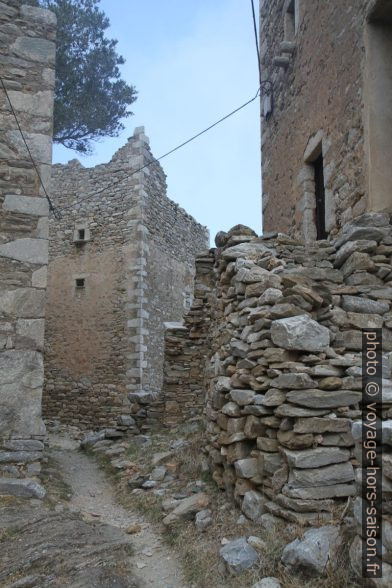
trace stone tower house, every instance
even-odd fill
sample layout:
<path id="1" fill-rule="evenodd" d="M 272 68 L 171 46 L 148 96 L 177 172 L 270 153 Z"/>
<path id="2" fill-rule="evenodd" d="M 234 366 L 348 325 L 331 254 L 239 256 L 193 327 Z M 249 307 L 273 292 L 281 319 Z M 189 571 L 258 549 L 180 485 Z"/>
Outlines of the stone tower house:
<path id="1" fill-rule="evenodd" d="M 392 137 L 392 1 L 385 0 L 260 0 L 261 63 L 263 78 L 272 81 L 273 93 L 262 96 L 262 150 L 264 231 L 278 230 L 310 240 L 324 238 L 337 233 L 344 223 L 366 211 L 392 210 L 392 168 L 390 160 L 390 148 Z"/>
<path id="2" fill-rule="evenodd" d="M 51 223 L 46 336 L 46 382 L 44 398 L 44 415 L 83 427 L 95 428 L 120 425 L 134 426 L 134 416 L 139 424 L 149 424 L 159 416 L 161 403 L 159 397 L 162 381 L 164 321 L 179 321 L 192 301 L 195 256 L 208 248 L 208 231 L 166 196 L 165 173 L 152 156 L 144 130 L 141 126 L 108 163 L 85 169 L 76 159 L 65 165 L 53 165 L 52 195 L 61 215 L 60 220 L 52 219 Z"/>

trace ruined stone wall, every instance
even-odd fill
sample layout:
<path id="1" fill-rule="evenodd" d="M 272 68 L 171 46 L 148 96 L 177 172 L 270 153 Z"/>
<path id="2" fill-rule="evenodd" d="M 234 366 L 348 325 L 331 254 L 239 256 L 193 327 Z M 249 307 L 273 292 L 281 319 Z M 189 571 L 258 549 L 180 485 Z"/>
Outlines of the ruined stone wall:
<path id="1" fill-rule="evenodd" d="M 195 399 L 205 396 L 206 448 L 214 480 L 238 505 L 247 517 L 256 522 L 262 514 L 269 513 L 301 525 L 317 525 L 323 522 L 339 522 L 349 500 L 354 499 L 354 519 L 347 518 L 347 525 L 359 527 L 361 520 L 361 464 L 362 328 L 382 328 L 383 362 L 383 511 L 385 574 L 390 578 L 392 516 L 390 506 L 392 494 L 391 446 L 392 406 L 392 227 L 388 213 L 367 213 L 346 224 L 337 240 L 307 243 L 285 236 L 258 238 L 250 229 L 240 226 L 218 236 L 212 284 L 208 297 L 208 305 L 200 305 L 205 320 L 199 318 L 198 332 L 204 332 L 204 368 L 191 384 L 200 391 Z M 177 413 L 189 414 L 186 403 L 191 391 L 189 369 L 195 356 L 189 326 L 189 314 L 185 319 L 185 326 L 171 325 L 166 334 L 165 387 L 169 405 L 175 399 Z M 361 542 L 359 534 L 350 550 L 354 569 L 361 571 Z M 166 421 L 170 424 L 180 419 L 174 411 Z"/>
<path id="2" fill-rule="evenodd" d="M 179 320 L 183 314 L 183 292 L 191 287 L 195 254 L 206 246 L 206 231 L 183 211 L 173 214 L 179 208 L 166 197 L 165 175 L 158 164 L 139 170 L 153 160 L 142 126 L 115 155 L 109 163 L 86 169 L 75 160 L 66 165 L 56 165 L 53 169 L 53 194 L 62 219 L 52 221 L 51 230 L 46 356 L 47 368 L 44 403 L 45 416 L 79 426 L 93 428 L 121 425 L 135 427 L 134 417 L 140 426 L 149 426 L 160 414 L 158 394 L 161 390 L 163 325 L 164 320 Z M 78 241 L 80 229 L 84 231 L 85 242 Z M 84 278 L 84 287 L 80 288 L 76 282 Z"/>
<path id="3" fill-rule="evenodd" d="M 189 418 L 202 414 L 205 401 L 205 388 L 206 360 L 209 354 L 210 339 L 209 341 L 211 308 L 211 299 L 214 295 L 215 282 L 213 272 L 214 258 L 213 251 L 196 258 L 196 269 L 194 299 L 191 309 L 185 316 L 183 323 L 166 323 L 164 353 L 164 379 L 162 393 L 164 404 L 164 416 L 163 421 L 166 426 L 185 422 Z"/>
<path id="4" fill-rule="evenodd" d="M 392 228 L 388 213 L 362 215 L 344 227 L 339 239 L 329 242 L 305 243 L 283 236 L 276 238 L 256 238 L 241 228 L 230 231 L 222 248 L 216 251 L 217 289 L 212 305 L 212 315 L 209 381 L 206 389 L 207 447 L 214 479 L 238 504 L 249 518 L 256 521 L 265 511 L 303 525 L 337 520 L 349 497 L 361 496 L 360 460 L 362 328 L 383 328 L 383 409 L 384 475 L 383 482 L 385 562 L 389 563 L 391 516 L 389 505 L 392 494 L 390 460 L 391 450 L 390 429 L 392 425 L 391 369 L 392 345 L 391 303 L 392 299 Z M 360 570 L 360 538 L 352 548 L 353 566 Z M 360 524 L 360 500 L 353 511 Z M 389 564 L 385 563 L 386 570 L 390 576 Z"/>
<path id="5" fill-rule="evenodd" d="M 1 137 L 0 142 L 0 268 L 0 476 L 0 492 L 15 493 L 28 496 L 40 495 L 41 490 L 29 481 L 22 482 L 17 479 L 24 475 L 36 476 L 39 472 L 39 461 L 43 447 L 45 429 L 41 416 L 41 400 L 44 372 L 42 353 L 44 341 L 46 280 L 48 247 L 48 204 L 12 113 L 4 91 L 0 88 Z M 0 4 L 0 74 L 32 154 L 45 184 L 49 187 L 51 155 L 56 20 L 54 15 L 48 11 L 24 5 L 20 1 L 8 0 Z"/>
<path id="6" fill-rule="evenodd" d="M 314 213 L 315 203 L 314 171 L 310 162 L 315 158 L 317 146 L 321 143 L 324 160 L 325 205 L 326 228 L 329 233 L 336 234 L 343 224 L 366 210 L 368 199 L 365 164 L 363 106 L 364 83 L 363 72 L 365 55 L 364 32 L 368 0 L 295 0 L 297 32 L 290 31 L 290 17 L 285 14 L 291 3 L 287 0 L 268 1 L 262 0 L 260 4 L 260 28 L 262 78 L 271 80 L 273 88 L 273 112 L 268 118 L 264 117 L 264 108 L 269 106 L 262 96 L 263 223 L 265 231 L 281 231 L 311 240 L 316 238 Z"/>
<path id="7" fill-rule="evenodd" d="M 146 231 L 145 240 L 147 244 L 146 309 L 148 316 L 145 323 L 148 331 L 144 342 L 146 349 L 145 357 L 148 367 L 143 385 L 144 389 L 148 389 L 157 392 L 161 390 L 163 381 L 163 354 L 164 322 L 181 320 L 185 311 L 189 308 L 193 297 L 193 285 L 195 269 L 195 256 L 204 251 L 208 246 L 209 235 L 207 229 L 199 224 L 183 209 L 166 197 L 166 179 L 160 164 L 154 164 L 145 170 L 144 190 L 145 189 L 143 218 Z"/>

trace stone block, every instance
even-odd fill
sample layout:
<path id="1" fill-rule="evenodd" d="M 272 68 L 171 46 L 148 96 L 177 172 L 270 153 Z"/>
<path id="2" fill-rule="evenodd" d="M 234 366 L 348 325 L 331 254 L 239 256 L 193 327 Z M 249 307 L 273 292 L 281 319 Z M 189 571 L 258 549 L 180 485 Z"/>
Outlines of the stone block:
<path id="1" fill-rule="evenodd" d="M 244 429 L 245 436 L 250 439 L 254 439 L 260 436 L 265 432 L 265 428 L 260 421 L 258 417 L 251 415 L 247 417 L 246 422 Z"/>
<path id="2" fill-rule="evenodd" d="M 264 508 L 265 498 L 258 492 L 254 491 L 250 491 L 245 493 L 241 507 L 242 512 L 252 521 L 257 521 L 261 515 L 265 512 Z"/>
<path id="3" fill-rule="evenodd" d="M 349 406 L 358 404 L 361 400 L 362 396 L 361 392 L 346 390 L 330 391 L 313 389 L 315 390 L 310 390 L 290 391 L 287 395 L 287 400 L 300 406 L 319 409 L 324 409 L 336 408 L 342 406 Z"/>
<path id="4" fill-rule="evenodd" d="M 285 449 L 283 452 L 286 459 L 290 467 L 303 469 L 304 468 L 318 468 L 324 466 L 348 461 L 350 457 L 350 453 L 349 450 L 341 449 L 333 447 L 329 448 L 323 448 L 317 447 L 315 448 L 299 451 L 293 451 Z"/>
<path id="5" fill-rule="evenodd" d="M 19 195 L 7 194 L 5 197 L 2 208 L 6 211 L 26 214 L 36 216 L 47 216 L 49 211 L 48 203 L 46 199 L 47 198 L 31 197 Z"/>
<path id="6" fill-rule="evenodd" d="M 356 495 L 356 489 L 354 484 L 339 484 L 328 486 L 327 485 L 321 486 L 302 487 L 294 488 L 289 484 L 283 486 L 282 493 L 291 498 L 305 500 L 319 500 L 333 498 L 340 498 L 352 496 Z"/>
<path id="7" fill-rule="evenodd" d="M 238 477 L 248 479 L 252 478 L 257 477 L 260 472 L 259 464 L 259 460 L 256 458 L 248 458 L 244 459 L 240 459 L 234 463 L 235 470 Z"/>
<path id="8" fill-rule="evenodd" d="M 286 373 L 279 376 L 270 383 L 275 388 L 301 389 L 314 388 L 315 384 L 314 380 L 307 374 L 303 373 Z"/>
<path id="9" fill-rule="evenodd" d="M 38 483 L 31 479 L 25 479 L 1 478 L 0 476 L 0 495 L 8 495 L 15 496 L 19 498 L 36 498 L 41 499 L 45 497 L 46 493 L 45 489 Z"/>
<path id="10" fill-rule="evenodd" d="M 311 529 L 305 533 L 301 539 L 297 539 L 286 546 L 283 552 L 281 560 L 283 565 L 296 572 L 301 571 L 312 576 L 318 576 L 326 574 L 328 563 L 335 561 L 343 539 L 340 535 L 340 530 L 338 526 L 329 525 L 316 529 Z"/>
<path id="11" fill-rule="evenodd" d="M 47 286 L 47 266 L 45 265 L 32 273 L 32 284 L 33 288 L 46 288 Z"/>
<path id="12" fill-rule="evenodd" d="M 382 315 L 389 311 L 389 304 L 385 302 L 379 301 L 370 300 L 370 299 L 357 296 L 344 295 L 342 298 L 342 306 L 345 311 L 354 313 L 375 314 L 380 314 Z"/>
<path id="13" fill-rule="evenodd" d="M 313 469 L 293 469 L 290 471 L 288 485 L 291 488 L 309 488 L 327 486 L 331 486 L 348 483 L 354 481 L 354 470 L 352 465 L 349 461 L 343 463 L 335 464 Z"/>
<path id="14" fill-rule="evenodd" d="M 260 297 L 258 302 L 261 306 L 265 304 L 274 304 L 280 300 L 283 296 L 283 294 L 280 289 L 274 288 L 267 288 Z"/>
<path id="15" fill-rule="evenodd" d="M 24 132 L 25 139 L 29 146 L 30 151 L 34 160 L 43 164 L 48 164 L 51 162 L 52 144 L 50 136 L 42 133 Z M 20 159 L 23 159 L 26 155 L 26 148 L 18 130 L 11 130 L 6 132 L 7 140 L 10 146 L 17 154 Z"/>
<path id="16" fill-rule="evenodd" d="M 33 61 L 43 64 L 47 64 L 54 65 L 55 61 L 55 43 L 45 39 L 30 37 L 18 37 L 10 48 L 20 57 L 35 62 Z"/>
<path id="17" fill-rule="evenodd" d="M 35 264 L 47 264 L 48 260 L 48 241 L 45 239 L 22 238 L 0 245 L 0 257 L 4 257 L 24 262 Z"/>
<path id="18" fill-rule="evenodd" d="M 259 556 L 256 550 L 248 544 L 246 538 L 244 537 L 229 542 L 220 549 L 220 555 L 224 562 L 229 572 L 234 575 L 241 573 L 253 567 L 259 561 Z"/>
<path id="19" fill-rule="evenodd" d="M 256 394 L 253 390 L 249 390 L 235 389 L 236 390 L 231 390 L 230 395 L 230 396 L 232 400 L 233 401 L 240 406 L 245 406 L 253 403 Z"/>
<path id="20" fill-rule="evenodd" d="M 348 241 L 367 240 L 373 240 L 378 242 L 388 235 L 388 229 L 384 227 L 379 227 L 373 226 L 365 227 L 355 226 L 352 224 L 348 224 L 350 225 L 346 225 L 343 233 L 341 237 L 337 240 L 336 247 L 339 248 Z"/>
<path id="21" fill-rule="evenodd" d="M 374 252 L 377 247 L 377 241 L 365 240 L 359 240 L 357 241 L 350 241 L 346 243 L 337 251 L 335 259 L 335 267 L 339 268 L 343 265 L 346 260 L 356 251 L 369 252 Z"/>
<path id="22" fill-rule="evenodd" d="M 314 433 L 318 434 L 331 433 L 349 433 L 351 429 L 351 422 L 349 419 L 341 418 L 322 418 L 315 417 L 311 418 L 299 418 L 294 425 L 294 432 L 299 434 Z"/>
<path id="23" fill-rule="evenodd" d="M 266 255 L 271 255 L 272 250 L 262 243 L 256 241 L 252 241 L 248 243 L 242 243 L 226 249 L 222 252 L 222 258 L 226 260 L 234 260 L 242 258 L 249 260 L 257 260 Z"/>
<path id="24" fill-rule="evenodd" d="M 44 345 L 45 321 L 44 319 L 19 319 L 16 324 L 16 332 L 18 336 L 25 337 L 33 342 L 36 349 L 42 350 Z"/>
<path id="25" fill-rule="evenodd" d="M 251 587 L 253 588 L 282 588 L 282 585 L 277 578 L 271 577 L 266 577 L 261 580 L 260 580 Z"/>
<path id="26" fill-rule="evenodd" d="M 208 495 L 204 493 L 196 493 L 180 501 L 180 502 L 172 512 L 163 519 L 163 524 L 167 526 L 174 524 L 181 519 L 194 519 L 196 513 L 205 510 L 209 504 L 210 499 Z"/>
<path id="27" fill-rule="evenodd" d="M 330 334 L 329 330 L 312 319 L 307 315 L 300 315 L 274 321 L 271 326 L 271 337 L 274 344 L 288 350 L 299 350 L 316 352 L 321 351 L 328 347 L 330 342 Z"/>
<path id="28" fill-rule="evenodd" d="M 41 457 L 41 452 L 27 451 L 4 451 L 0 450 L 0 463 L 17 463 L 24 464 L 33 462 L 38 461 Z"/>
<path id="29" fill-rule="evenodd" d="M 368 271 L 372 272 L 376 269 L 375 265 L 368 254 L 363 252 L 355 251 L 345 262 L 342 267 L 341 270 L 345 279 L 349 277 L 352 274 L 358 271 Z"/>
<path id="30" fill-rule="evenodd" d="M 35 22 L 42 25 L 55 27 L 57 22 L 56 15 L 52 11 L 38 7 L 22 4 L 20 7 L 20 16 L 29 22 Z"/>

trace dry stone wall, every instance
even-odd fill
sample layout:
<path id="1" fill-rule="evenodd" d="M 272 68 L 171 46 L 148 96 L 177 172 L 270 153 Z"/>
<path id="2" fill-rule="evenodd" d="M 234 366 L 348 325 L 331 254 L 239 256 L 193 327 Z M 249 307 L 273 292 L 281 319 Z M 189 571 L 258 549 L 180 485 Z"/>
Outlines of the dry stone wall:
<path id="1" fill-rule="evenodd" d="M 197 329 L 205 333 L 204 358 L 200 362 L 199 380 L 190 385 L 189 368 L 196 357 L 190 336 L 191 312 L 185 319 L 185 326 L 171 326 L 166 335 L 165 389 L 169 403 L 175 400 L 177 411 L 167 423 L 186 418 L 193 385 L 195 409 L 200 405 L 200 390 L 205 389 L 206 447 L 214 480 L 237 503 L 248 518 L 257 521 L 265 514 L 271 514 L 298 524 L 316 526 L 322 523 L 336 521 L 347 512 L 347 503 L 354 505 L 355 524 L 359 526 L 361 519 L 361 456 L 360 449 L 362 414 L 362 328 L 380 328 L 383 335 L 383 504 L 384 556 L 386 577 L 390 579 L 392 513 L 390 507 L 392 495 L 390 459 L 391 453 L 392 399 L 391 395 L 392 375 L 392 227 L 388 213 L 366 213 L 345 226 L 337 240 L 305 243 L 282 234 L 259 238 L 249 229 L 240 225 L 217 236 L 213 274 L 207 304 L 199 305 L 205 314 Z M 361 574 L 361 541 L 359 533 L 350 551 L 354 568 Z"/>
<path id="2" fill-rule="evenodd" d="M 39 474 L 45 429 L 41 416 L 41 399 L 44 375 L 43 358 L 46 281 L 48 254 L 48 204 L 12 113 L 4 91 L 0 89 L 1 140 L 0 145 L 0 399 L 0 491 L 23 496 L 42 496 L 43 490 L 33 480 Z M 0 6 L 0 76 L 3 81 L 32 154 L 43 180 L 47 186 L 50 179 L 56 19 L 52 12 L 24 5 L 17 0 L 6 0 Z"/>
<path id="3" fill-rule="evenodd" d="M 382 568 L 383 578 L 373 583 L 377 588 L 390 586 L 392 582 L 392 468 L 392 400 L 390 387 L 384 380 L 383 395 L 383 412 L 382 435 L 382 494 L 381 498 L 382 510 L 382 551 L 383 557 Z M 362 484 L 366 484 L 362 469 L 358 468 L 356 472 L 357 495 L 355 499 L 353 512 L 357 534 L 350 548 L 350 561 L 358 576 L 362 574 L 363 559 L 362 542 L 362 518 L 363 512 L 362 497 Z M 363 446 L 362 441 L 362 422 L 356 422 L 353 426 L 353 434 L 355 442 L 355 457 L 361 464 Z M 389 370 L 384 367 L 385 375 L 389 375 Z M 374 511 L 370 511 L 370 516 L 374 515 Z M 365 485 L 365 493 L 369 492 Z M 369 526 L 373 523 L 370 519 Z"/>
<path id="4" fill-rule="evenodd" d="M 45 417 L 85 428 L 121 427 L 137 431 L 157 421 L 163 411 L 160 396 L 162 384 L 164 321 L 181 320 L 186 301 L 191 299 L 195 256 L 207 247 L 208 231 L 166 196 L 165 174 L 151 153 L 143 127 L 138 127 L 126 145 L 117 152 L 109 163 L 86 169 L 77 160 L 53 167 L 53 195 L 62 217 L 53 221 L 51 227 L 46 355 L 47 371 L 44 400 Z M 78 239 L 80 230 L 84 231 L 84 240 Z M 78 287 L 78 280 L 84 280 L 83 287 Z"/>
<path id="5" fill-rule="evenodd" d="M 234 497 L 246 514 L 256 519 L 266 511 L 292 521 L 311 523 L 331 516 L 334 507 L 348 497 L 356 494 L 354 468 L 359 464 L 355 457 L 351 423 L 361 418 L 361 328 L 383 327 L 385 386 L 391 383 L 391 272 L 392 238 L 388 214 L 360 216 L 353 224 L 347 225 L 337 242 L 322 241 L 307 245 L 285 236 L 267 239 L 231 233 L 225 246 L 217 252 L 217 287 L 212 336 L 212 362 L 215 372 L 207 391 L 209 453 L 216 482 Z M 388 394 L 384 403 L 384 417 L 389 420 L 392 413 Z M 233 237 L 242 243 L 234 246 Z"/>

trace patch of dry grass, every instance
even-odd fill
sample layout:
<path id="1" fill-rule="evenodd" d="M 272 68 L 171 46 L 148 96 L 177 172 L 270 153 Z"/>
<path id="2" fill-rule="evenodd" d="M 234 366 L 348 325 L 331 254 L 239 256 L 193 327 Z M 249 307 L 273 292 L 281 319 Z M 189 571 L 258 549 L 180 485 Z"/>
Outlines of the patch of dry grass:
<path id="1" fill-rule="evenodd" d="M 199 532 L 192 521 L 182 521 L 169 529 L 160 524 L 165 514 L 162 509 L 162 499 L 151 492 L 131 493 L 127 483 L 127 477 L 118 475 L 110 465 L 110 460 L 100 452 L 94 454 L 116 481 L 117 497 L 126 508 L 136 509 L 150 522 L 155 525 L 166 542 L 178 553 L 183 564 L 186 581 L 194 588 L 249 588 L 261 578 L 271 576 L 278 578 L 284 588 L 356 588 L 361 586 L 353 576 L 349 565 L 348 552 L 349 540 L 346 541 L 333 568 L 329 568 L 323 578 L 315 579 L 308 579 L 298 574 L 292 575 L 279 563 L 285 546 L 303 533 L 307 529 L 284 521 L 274 529 L 267 530 L 248 520 L 243 524 L 238 524 L 237 520 L 241 512 L 212 481 L 210 475 L 206 473 L 203 464 L 205 457 L 201 450 L 204 440 L 204 433 L 200 430 L 190 434 L 179 430 L 162 432 L 152 437 L 152 444 L 147 447 L 131 445 L 132 449 L 128 454 L 138 475 L 148 475 L 153 468 L 152 459 L 154 453 L 170 450 L 170 444 L 179 437 L 187 439 L 187 445 L 173 452 L 173 458 L 168 461 L 177 463 L 176 478 L 171 488 L 171 493 L 181 493 L 188 483 L 203 480 L 206 484 L 205 491 L 209 494 L 213 523 L 204 533 Z M 260 554 L 259 564 L 250 571 L 235 577 L 230 577 L 224 572 L 219 554 L 222 538 L 233 539 L 252 535 L 264 540 L 265 548 Z M 339 511 L 333 518 L 339 520 Z"/>
<path id="2" fill-rule="evenodd" d="M 46 456 L 46 460 L 42 462 L 42 468 L 40 476 L 43 485 L 47 491 L 44 501 L 45 504 L 51 508 L 60 502 L 65 502 L 69 500 L 73 493 L 72 488 L 63 479 L 57 462 L 49 455 Z"/>

